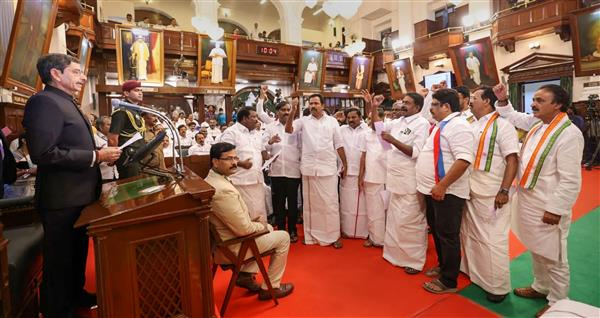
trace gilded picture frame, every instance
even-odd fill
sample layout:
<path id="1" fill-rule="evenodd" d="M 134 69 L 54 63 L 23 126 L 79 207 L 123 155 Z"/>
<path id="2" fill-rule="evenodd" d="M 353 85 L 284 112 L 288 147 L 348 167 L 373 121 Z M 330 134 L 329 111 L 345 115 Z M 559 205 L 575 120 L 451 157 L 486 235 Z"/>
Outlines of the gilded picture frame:
<path id="1" fill-rule="evenodd" d="M 164 43 L 162 30 L 140 28 L 121 25 L 116 25 L 116 32 L 117 66 L 119 85 L 128 80 L 140 80 L 144 86 L 164 86 Z"/>

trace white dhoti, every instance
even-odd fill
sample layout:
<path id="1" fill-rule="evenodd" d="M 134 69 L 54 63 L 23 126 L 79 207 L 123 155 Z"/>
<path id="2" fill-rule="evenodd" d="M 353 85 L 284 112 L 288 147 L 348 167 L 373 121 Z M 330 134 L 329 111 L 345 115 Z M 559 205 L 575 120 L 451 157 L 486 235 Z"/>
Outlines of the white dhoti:
<path id="1" fill-rule="evenodd" d="M 342 233 L 348 237 L 357 238 L 367 238 L 368 234 L 368 225 L 367 214 L 365 204 L 365 196 L 364 192 L 359 191 L 358 182 L 358 176 L 347 176 L 340 181 L 340 205 L 341 227 Z"/>
<path id="2" fill-rule="evenodd" d="M 264 184 L 260 183 L 249 185 L 235 185 L 242 197 L 242 198 L 246 204 L 251 219 L 254 220 L 259 217 L 266 222 L 267 218 L 267 214 L 264 197 L 265 198 Z"/>
<path id="3" fill-rule="evenodd" d="M 471 191 L 470 200 L 466 201 L 465 213 L 461 224 L 461 241 L 464 253 L 461 264 L 461 270 L 469 276 L 472 282 L 491 294 L 502 295 L 509 293 L 511 289 L 509 263 L 509 239 L 510 207 L 508 203 L 501 209 L 494 211 L 495 196 L 481 196 Z"/>
<path id="4" fill-rule="evenodd" d="M 337 241 L 340 237 L 340 218 L 337 186 L 338 178 L 336 174 L 329 176 L 302 176 L 303 206 L 303 218 L 304 238 L 306 244 L 318 244 L 324 246 L 329 245 Z"/>
<path id="5" fill-rule="evenodd" d="M 541 221 L 544 213 L 545 201 L 546 196 L 542 190 L 538 190 L 539 185 L 533 190 L 525 190 L 521 188 L 517 190 L 514 215 L 512 222 L 513 231 L 530 252 L 532 256 L 534 281 L 532 287 L 537 291 L 544 294 L 548 294 L 547 299 L 550 305 L 562 299 L 567 299 L 570 283 L 570 276 L 567 255 L 567 239 L 571 223 L 571 215 L 562 215 L 558 225 L 552 225 L 546 224 Z"/>
<path id="6" fill-rule="evenodd" d="M 420 194 L 400 194 L 392 193 L 388 210 L 383 251 L 383 257 L 395 266 L 408 267 L 422 271 L 426 259 L 427 241 L 427 226 L 424 197 Z"/>
<path id="7" fill-rule="evenodd" d="M 370 240 L 377 245 L 383 245 L 385 232 L 386 214 L 382 193 L 384 190 L 384 184 L 365 182 L 364 192 L 365 196 L 365 200 L 368 223 L 368 235 Z"/>

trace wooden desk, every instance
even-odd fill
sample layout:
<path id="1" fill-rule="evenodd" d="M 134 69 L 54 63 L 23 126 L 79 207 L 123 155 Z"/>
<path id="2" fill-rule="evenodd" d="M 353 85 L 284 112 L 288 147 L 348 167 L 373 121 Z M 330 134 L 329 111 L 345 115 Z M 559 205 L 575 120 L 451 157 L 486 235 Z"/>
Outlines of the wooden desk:
<path id="1" fill-rule="evenodd" d="M 98 295 L 99 317 L 214 317 L 214 313 L 209 236 L 209 202 L 215 190 L 188 168 L 183 179 L 176 181 L 162 181 L 156 177 L 141 176 L 104 184 L 101 199 L 85 209 L 75 226 L 88 226 L 88 232 L 94 241 Z M 165 187 L 155 192 L 144 196 L 142 190 L 158 186 Z"/>

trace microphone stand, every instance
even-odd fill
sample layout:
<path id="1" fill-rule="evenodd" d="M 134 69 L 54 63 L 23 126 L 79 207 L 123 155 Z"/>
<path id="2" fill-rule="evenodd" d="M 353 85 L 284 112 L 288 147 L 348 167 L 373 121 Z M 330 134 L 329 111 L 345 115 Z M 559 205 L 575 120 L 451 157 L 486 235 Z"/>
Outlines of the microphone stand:
<path id="1" fill-rule="evenodd" d="M 133 104 L 115 99 L 112 103 L 113 108 L 124 108 L 135 111 L 140 112 L 145 112 L 153 114 L 162 119 L 166 124 L 173 132 L 173 139 L 177 138 L 177 142 L 179 149 L 179 165 L 175 157 L 174 160 L 175 171 L 178 176 L 183 177 L 184 168 L 183 157 L 181 156 L 182 150 L 181 144 L 178 132 L 169 118 L 164 115 L 158 111 L 151 108 Z M 176 156 L 175 142 L 172 146 L 173 155 Z"/>

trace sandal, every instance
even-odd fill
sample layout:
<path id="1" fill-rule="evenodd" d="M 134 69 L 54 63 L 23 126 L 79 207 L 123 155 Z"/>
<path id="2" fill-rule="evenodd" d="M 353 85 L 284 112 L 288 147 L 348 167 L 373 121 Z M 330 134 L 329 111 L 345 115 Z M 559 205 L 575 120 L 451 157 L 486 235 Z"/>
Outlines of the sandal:
<path id="1" fill-rule="evenodd" d="M 404 267 L 404 272 L 410 275 L 414 275 L 420 273 L 420 270 L 415 269 L 410 267 Z"/>
<path id="2" fill-rule="evenodd" d="M 423 284 L 423 288 L 429 292 L 436 294 L 454 293 L 457 292 L 457 288 L 450 288 L 446 286 L 438 279 L 431 281 Z"/>
<path id="3" fill-rule="evenodd" d="M 368 239 L 363 243 L 363 247 L 369 248 L 374 246 L 375 244 L 369 239 Z"/>
<path id="4" fill-rule="evenodd" d="M 337 240 L 337 241 L 332 244 L 332 246 L 336 249 L 341 249 L 343 246 L 342 240 L 340 239 Z"/>
<path id="5" fill-rule="evenodd" d="M 548 297 L 546 296 L 548 295 L 537 292 L 536 290 L 531 287 L 523 287 L 519 288 L 516 288 L 513 290 L 514 294 L 520 297 L 536 299 L 537 298 L 542 299 Z"/>
<path id="6" fill-rule="evenodd" d="M 425 272 L 425 275 L 429 277 L 436 277 L 440 275 L 441 270 L 439 266 L 437 266 L 432 268 L 431 268 Z"/>

